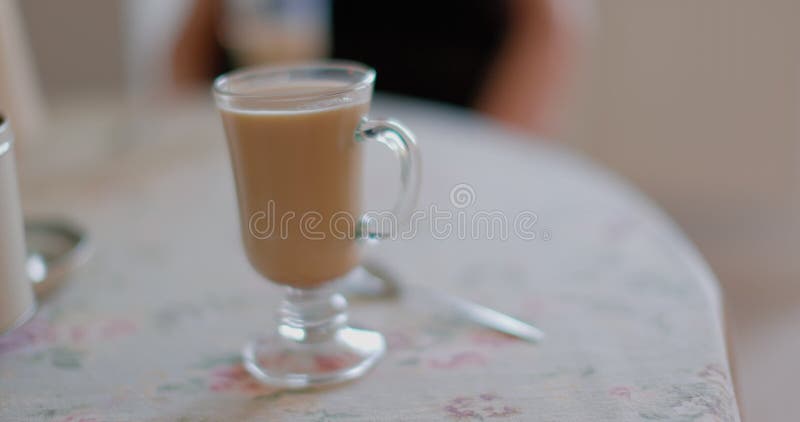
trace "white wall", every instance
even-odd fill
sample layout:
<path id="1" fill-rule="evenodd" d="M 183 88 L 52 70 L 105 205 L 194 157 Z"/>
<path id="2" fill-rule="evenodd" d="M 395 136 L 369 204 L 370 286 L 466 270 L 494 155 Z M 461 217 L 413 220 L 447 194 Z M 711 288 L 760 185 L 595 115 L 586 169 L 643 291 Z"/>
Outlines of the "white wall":
<path id="1" fill-rule="evenodd" d="M 45 92 L 50 98 L 65 95 L 118 94 L 127 93 L 148 95 L 166 84 L 168 76 L 168 54 L 189 0 L 75 0 L 63 1 L 41 0 L 19 0 L 30 35 L 35 59 Z"/>
<path id="2" fill-rule="evenodd" d="M 784 201 L 798 193 L 798 135 L 800 111 L 800 3 L 794 0 L 601 0 L 596 7 L 596 38 L 591 56 L 591 66 L 586 70 L 570 139 L 658 195 L 704 201 Z"/>
<path id="3" fill-rule="evenodd" d="M 133 95 L 151 96 L 152 91 L 164 86 L 169 82 L 169 56 L 174 40 L 190 3 L 190 0 L 124 0 L 124 22 L 126 45 L 126 54 L 125 58 L 128 88 Z"/>
<path id="4" fill-rule="evenodd" d="M 50 97 L 69 94 L 88 94 L 96 92 L 121 93 L 124 85 L 124 46 L 121 19 L 121 0 L 72 0 L 64 1 L 42 0 L 18 0 L 24 16 L 42 85 L 46 94 Z"/>

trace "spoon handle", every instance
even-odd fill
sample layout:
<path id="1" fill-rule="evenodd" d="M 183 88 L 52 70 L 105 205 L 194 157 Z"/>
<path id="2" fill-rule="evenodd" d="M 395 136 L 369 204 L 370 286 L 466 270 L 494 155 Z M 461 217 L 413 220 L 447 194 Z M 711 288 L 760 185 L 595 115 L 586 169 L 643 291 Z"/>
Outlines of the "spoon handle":
<path id="1" fill-rule="evenodd" d="M 431 289 L 415 287 L 422 290 L 426 290 L 429 295 L 437 297 L 435 298 L 444 303 L 460 315 L 469 320 L 480 325 L 530 342 L 535 343 L 542 341 L 545 335 L 543 331 L 536 327 L 498 311 L 470 301 L 465 299 L 436 291 Z"/>
<path id="2" fill-rule="evenodd" d="M 414 293 L 420 298 L 431 300 L 443 305 L 449 310 L 470 321 L 496 331 L 510 335 L 534 343 L 541 342 L 545 335 L 542 330 L 525 322 L 498 311 L 459 297 L 448 294 L 429 287 L 417 284 L 404 282 L 381 266 L 373 262 L 365 262 L 355 275 L 355 280 L 351 279 L 349 284 L 345 284 L 348 297 L 359 298 L 385 299 L 395 297 L 399 294 Z"/>

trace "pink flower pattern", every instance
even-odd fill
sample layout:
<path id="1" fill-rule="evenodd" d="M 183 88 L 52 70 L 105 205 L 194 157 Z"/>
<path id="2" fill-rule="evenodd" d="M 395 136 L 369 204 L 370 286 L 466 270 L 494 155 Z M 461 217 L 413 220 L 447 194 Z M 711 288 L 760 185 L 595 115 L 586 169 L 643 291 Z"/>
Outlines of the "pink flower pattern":
<path id="1" fill-rule="evenodd" d="M 510 416 L 522 414 L 518 408 L 502 403 L 501 397 L 493 393 L 483 393 L 476 396 L 459 396 L 454 398 L 447 402 L 443 408 L 446 415 L 451 418 L 459 420 L 470 420 L 468 419 L 482 420 L 486 418 L 504 418 Z"/>
<path id="2" fill-rule="evenodd" d="M 429 366 L 436 369 L 452 370 L 470 366 L 484 366 L 488 360 L 482 354 L 471 351 L 457 353 L 447 358 L 439 359 L 434 358 L 429 361 Z"/>
<path id="3" fill-rule="evenodd" d="M 219 367 L 211 371 L 211 378 L 209 384 L 209 390 L 216 392 L 237 392 L 255 395 L 269 393 L 270 390 L 251 376 L 241 364 L 231 366 Z"/>
<path id="4" fill-rule="evenodd" d="M 40 317 L 36 317 L 21 327 L 4 336 L 0 336 L 0 355 L 26 349 L 30 349 L 40 345 L 53 343 L 58 339 L 58 334 L 55 328 L 46 320 Z"/>
<path id="5" fill-rule="evenodd" d="M 609 389 L 609 394 L 614 397 L 629 399 L 631 399 L 632 391 L 630 387 L 624 386 L 616 386 Z"/>
<path id="6" fill-rule="evenodd" d="M 60 326 L 50 323 L 45 317 L 39 316 L 5 336 L 0 337 L 0 355 L 20 351 L 33 350 L 40 346 L 48 346 L 57 344 L 68 345 L 79 345 L 88 344 L 99 341 L 108 341 L 134 334 L 137 330 L 137 323 L 124 318 L 117 318 L 80 324 L 69 324 Z"/>
<path id="7" fill-rule="evenodd" d="M 412 349 L 415 345 L 414 341 L 410 335 L 406 333 L 400 332 L 389 332 L 385 334 L 389 350 L 403 350 Z"/>
<path id="8" fill-rule="evenodd" d="M 69 415 L 58 421 L 60 422 L 100 422 L 97 418 L 93 417 L 88 417 L 73 415 Z"/>
<path id="9" fill-rule="evenodd" d="M 487 330 L 481 330 L 472 334 L 471 339 L 471 343 L 477 346 L 502 347 L 514 344 L 520 342 L 520 340 L 512 336 L 505 334 Z"/>

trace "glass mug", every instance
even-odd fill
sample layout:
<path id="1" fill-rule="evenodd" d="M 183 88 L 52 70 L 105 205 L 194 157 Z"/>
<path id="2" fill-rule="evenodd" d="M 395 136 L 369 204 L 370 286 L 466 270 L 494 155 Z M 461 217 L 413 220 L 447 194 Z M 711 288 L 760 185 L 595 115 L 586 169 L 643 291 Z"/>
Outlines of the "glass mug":
<path id="1" fill-rule="evenodd" d="M 393 151 L 401 164 L 401 191 L 393 211 L 391 225 L 408 219 L 415 207 L 420 181 L 420 160 L 414 137 L 406 128 L 392 120 L 367 120 L 375 76 L 374 69 L 354 62 L 331 61 L 287 66 L 273 66 L 239 70 L 217 77 L 213 87 L 215 101 L 221 114 L 230 153 L 238 198 L 241 234 L 249 262 L 264 278 L 287 287 L 285 296 L 279 308 L 277 331 L 246 344 L 243 353 L 245 367 L 257 379 L 267 384 L 291 388 L 301 388 L 344 381 L 361 376 L 379 360 L 387 348 L 384 338 L 379 332 L 347 326 L 346 299 L 336 291 L 337 282 L 353 277 L 359 266 L 360 245 L 366 239 L 381 239 L 387 234 L 361 211 L 362 149 L 365 142 L 378 142 Z"/>

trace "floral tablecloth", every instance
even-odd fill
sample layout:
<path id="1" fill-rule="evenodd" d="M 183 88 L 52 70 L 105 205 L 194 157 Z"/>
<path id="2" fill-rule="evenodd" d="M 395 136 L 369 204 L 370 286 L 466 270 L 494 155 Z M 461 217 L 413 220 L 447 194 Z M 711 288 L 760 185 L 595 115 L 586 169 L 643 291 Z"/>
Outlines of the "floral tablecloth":
<path id="1" fill-rule="evenodd" d="M 424 221 L 414 239 L 391 241 L 369 248 L 367 254 L 412 283 L 436 287 L 536 323 L 548 333 L 542 344 L 530 344 L 469 324 L 439 307 L 410 299 L 352 304 L 351 320 L 387 334 L 389 354 L 366 378 L 337 387 L 305 391 L 283 391 L 259 385 L 242 369 L 239 352 L 246 339 L 270 327 L 280 290 L 262 280 L 248 267 L 238 240 L 233 184 L 219 122 L 208 103 L 132 113 L 126 109 L 70 109 L 56 114 L 52 140 L 28 150 L 22 158 L 23 197 L 28 215 L 65 215 L 85 225 L 94 237 L 95 257 L 59 291 L 42 302 L 38 316 L 21 329 L 0 339 L 0 421 L 98 422 L 103 421 L 426 421 L 430 420 L 489 421 L 739 421 L 723 336 L 720 297 L 714 277 L 682 234 L 642 196 L 594 165 L 547 142 L 517 138 L 474 116 L 437 106 L 399 100 L 384 100 L 373 114 L 397 116 L 416 131 L 424 153 L 424 182 L 420 209 L 450 210 L 455 230 L 444 237 Z M 532 237 L 458 233 L 458 216 L 485 212 L 534 215 Z M 387 153 L 369 150 L 366 189 L 374 207 L 389 203 L 395 192 L 396 169 Z"/>

